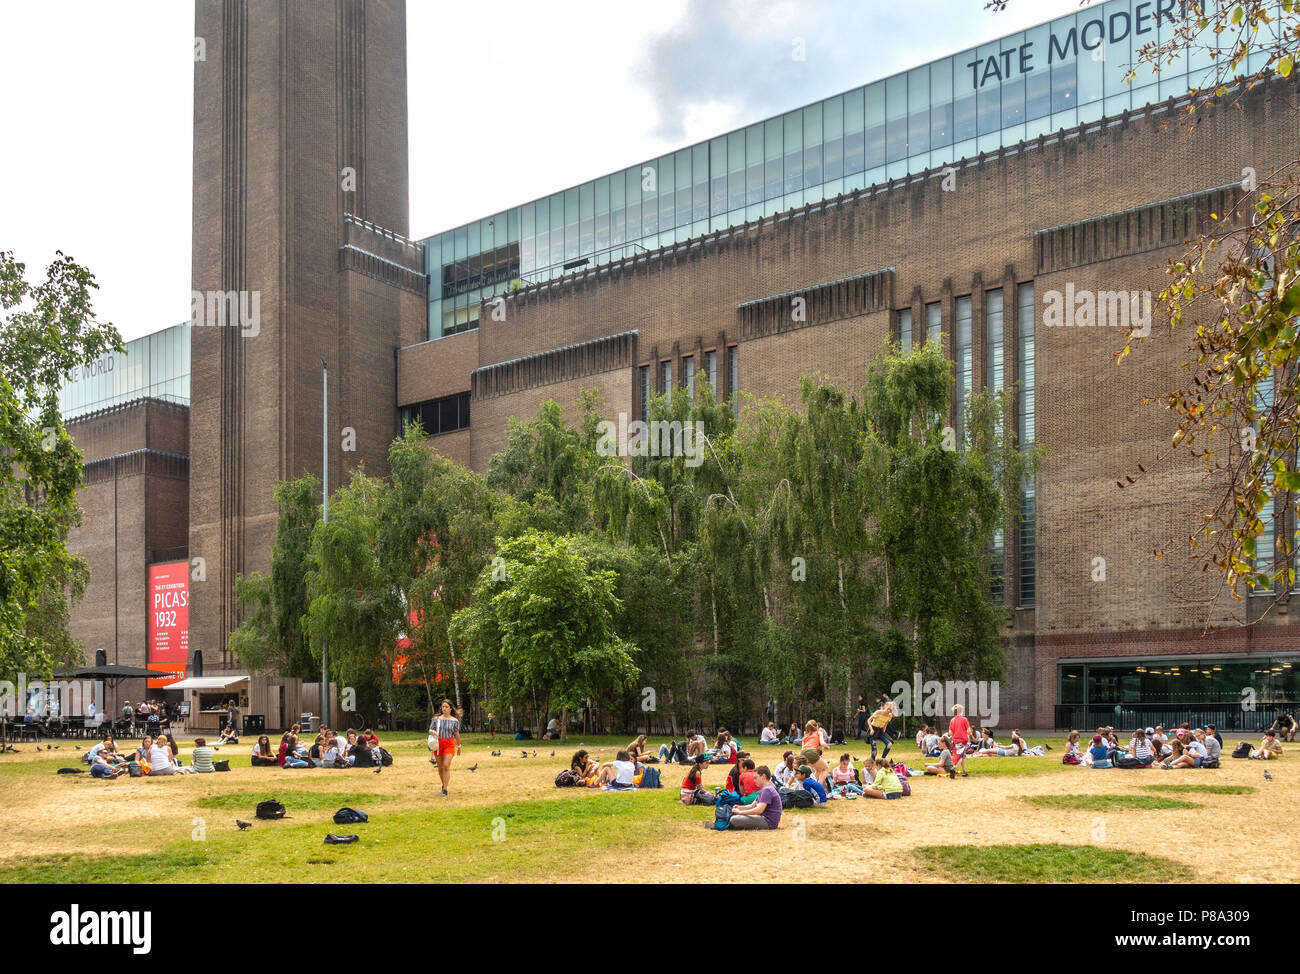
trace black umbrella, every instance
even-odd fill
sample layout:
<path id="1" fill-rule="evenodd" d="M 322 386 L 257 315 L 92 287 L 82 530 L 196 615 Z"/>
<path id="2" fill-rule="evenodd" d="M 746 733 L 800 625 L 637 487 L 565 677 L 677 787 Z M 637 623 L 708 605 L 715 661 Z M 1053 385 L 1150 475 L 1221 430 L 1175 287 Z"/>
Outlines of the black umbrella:
<path id="1" fill-rule="evenodd" d="M 73 668 L 60 667 L 55 669 L 54 676 L 63 678 L 103 680 L 113 692 L 113 705 L 111 712 L 116 714 L 116 703 L 118 686 L 122 680 L 167 676 L 169 671 L 158 671 L 142 667 L 120 664 L 104 664 Z"/>

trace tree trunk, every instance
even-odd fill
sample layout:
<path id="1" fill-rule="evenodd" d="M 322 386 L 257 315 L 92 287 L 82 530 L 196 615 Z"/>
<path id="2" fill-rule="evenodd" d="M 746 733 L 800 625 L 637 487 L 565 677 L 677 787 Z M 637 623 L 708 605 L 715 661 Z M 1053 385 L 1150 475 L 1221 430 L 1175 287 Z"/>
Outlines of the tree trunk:
<path id="1" fill-rule="evenodd" d="M 445 604 L 442 606 L 446 625 L 449 654 L 451 662 L 455 702 L 457 710 L 461 710 L 461 697 L 458 679 L 458 669 L 455 657 L 455 653 L 450 626 L 450 615 Z"/>

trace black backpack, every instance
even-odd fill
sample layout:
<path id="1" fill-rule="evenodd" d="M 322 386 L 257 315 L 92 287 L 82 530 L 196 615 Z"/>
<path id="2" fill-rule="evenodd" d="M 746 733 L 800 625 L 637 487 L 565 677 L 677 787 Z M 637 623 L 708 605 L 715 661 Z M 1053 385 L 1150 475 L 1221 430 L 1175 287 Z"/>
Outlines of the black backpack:
<path id="1" fill-rule="evenodd" d="M 584 783 L 578 774 L 573 769 L 566 769 L 558 773 L 555 779 L 555 787 L 573 787 Z"/>
<path id="2" fill-rule="evenodd" d="M 260 819 L 279 819 L 285 817 L 286 813 L 286 809 L 284 805 L 275 800 L 267 800 L 258 803 L 255 813 L 255 816 Z"/>
<path id="3" fill-rule="evenodd" d="M 812 793 L 803 788 L 779 789 L 783 809 L 792 808 L 815 808 L 815 801 Z"/>
<path id="4" fill-rule="evenodd" d="M 1249 758 L 1252 748 L 1249 742 L 1242 741 L 1236 744 L 1232 752 L 1231 757 L 1236 758 Z"/>
<path id="5" fill-rule="evenodd" d="M 380 764 L 385 767 L 393 765 L 393 758 L 389 752 L 382 748 L 377 748 Z"/>
<path id="6" fill-rule="evenodd" d="M 333 820 L 335 824 L 356 824 L 368 822 L 368 816 L 363 812 L 347 807 L 339 809 L 334 815 Z"/>

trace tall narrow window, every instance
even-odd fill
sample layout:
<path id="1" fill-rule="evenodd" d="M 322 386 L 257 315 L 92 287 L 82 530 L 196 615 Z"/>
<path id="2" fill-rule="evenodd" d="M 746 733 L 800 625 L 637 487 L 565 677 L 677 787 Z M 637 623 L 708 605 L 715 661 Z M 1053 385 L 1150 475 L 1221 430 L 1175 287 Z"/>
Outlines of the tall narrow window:
<path id="1" fill-rule="evenodd" d="M 693 356 L 687 356 L 683 358 L 683 381 L 689 397 L 693 399 L 695 391 L 695 361 Z"/>
<path id="2" fill-rule="evenodd" d="M 717 395 L 717 353 L 715 349 L 714 351 L 705 352 L 705 357 L 708 381 L 711 395 L 716 401 Z"/>
<path id="3" fill-rule="evenodd" d="M 910 308 L 898 311 L 898 333 L 901 350 L 904 354 L 910 353 L 912 345 L 912 313 Z"/>
<path id="4" fill-rule="evenodd" d="M 1280 520 L 1281 496 L 1279 495 L 1260 512 L 1261 530 L 1255 540 L 1254 569 L 1257 575 L 1262 575 L 1269 581 L 1266 585 L 1257 578 L 1254 592 L 1272 592 L 1271 577 L 1276 568 L 1277 550 L 1277 530 Z M 1274 381 L 1271 375 L 1257 385 L 1254 400 L 1255 416 L 1255 428 L 1259 429 L 1259 419 L 1274 408 Z M 1271 467 L 1265 470 L 1265 489 L 1272 489 L 1274 479 Z"/>
<path id="5" fill-rule="evenodd" d="M 933 302 L 925 306 L 926 335 L 925 340 L 927 344 L 940 341 L 942 336 L 942 302 Z"/>
<path id="6" fill-rule="evenodd" d="M 965 415 L 968 397 L 971 391 L 972 371 L 972 300 L 970 296 L 957 299 L 955 317 L 956 361 L 956 387 L 955 404 L 957 439 L 959 444 L 963 446 L 967 443 L 967 431 L 965 427 Z"/>
<path id="7" fill-rule="evenodd" d="M 738 356 L 738 346 L 730 346 L 728 350 L 728 366 L 729 386 L 728 395 L 733 407 L 733 411 L 738 415 L 739 409 Z"/>
<path id="8" fill-rule="evenodd" d="M 639 417 L 643 421 L 647 419 L 648 402 L 652 393 L 651 384 L 651 367 L 648 365 L 643 365 L 639 367 L 640 390 L 641 391 Z"/>
<path id="9" fill-rule="evenodd" d="M 1020 449 L 1025 450 L 1033 446 L 1035 434 L 1035 288 L 1032 282 L 1019 286 L 1017 301 L 1018 309 L 1019 427 Z M 1035 603 L 1036 581 L 1036 514 L 1034 477 L 1027 477 L 1021 487 L 1019 529 L 1019 606 L 1031 606 Z"/>
<path id="10" fill-rule="evenodd" d="M 661 363 L 661 394 L 665 396 L 670 396 L 673 389 L 673 367 L 671 359 Z"/>
<path id="11" fill-rule="evenodd" d="M 1004 297 L 1001 288 L 986 293 L 986 375 L 987 391 L 993 396 L 1004 389 Z M 990 555 L 991 593 L 995 601 L 1002 601 L 1004 590 L 1004 531 L 1000 526 L 994 533 L 990 541 Z"/>

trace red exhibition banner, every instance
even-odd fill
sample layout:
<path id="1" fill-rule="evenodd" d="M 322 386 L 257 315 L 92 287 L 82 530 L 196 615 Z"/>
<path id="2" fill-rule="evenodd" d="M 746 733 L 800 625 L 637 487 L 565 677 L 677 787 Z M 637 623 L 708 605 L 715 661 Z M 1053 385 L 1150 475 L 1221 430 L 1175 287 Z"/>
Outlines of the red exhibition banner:
<path id="1" fill-rule="evenodd" d="M 161 689 L 183 678 L 189 653 L 188 640 L 188 594 L 189 562 L 183 561 L 149 566 L 148 597 L 149 601 L 148 658 L 150 667 L 168 671 L 167 675 L 148 679 L 148 688 Z"/>

